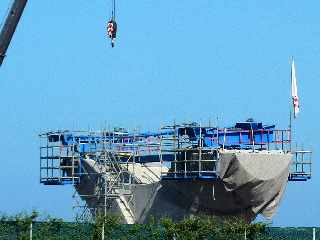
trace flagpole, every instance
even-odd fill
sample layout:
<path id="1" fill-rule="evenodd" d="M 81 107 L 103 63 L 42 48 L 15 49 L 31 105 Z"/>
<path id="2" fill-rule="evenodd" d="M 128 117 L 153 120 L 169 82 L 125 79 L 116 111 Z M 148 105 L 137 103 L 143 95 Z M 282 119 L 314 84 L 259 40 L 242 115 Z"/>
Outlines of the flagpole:
<path id="1" fill-rule="evenodd" d="M 289 123 L 290 139 L 290 143 L 289 147 L 290 149 L 290 153 L 292 150 L 292 138 L 293 134 L 292 129 L 292 110 L 291 106 L 292 102 L 291 96 L 292 91 L 291 89 L 290 96 L 290 108 Z M 292 68 L 293 56 L 291 56 L 291 60 L 290 65 L 291 69 L 290 74 L 290 90 L 292 87 Z"/>
<path id="2" fill-rule="evenodd" d="M 290 109 L 289 124 L 290 139 L 290 143 L 289 147 L 290 153 L 292 150 L 292 110 Z"/>

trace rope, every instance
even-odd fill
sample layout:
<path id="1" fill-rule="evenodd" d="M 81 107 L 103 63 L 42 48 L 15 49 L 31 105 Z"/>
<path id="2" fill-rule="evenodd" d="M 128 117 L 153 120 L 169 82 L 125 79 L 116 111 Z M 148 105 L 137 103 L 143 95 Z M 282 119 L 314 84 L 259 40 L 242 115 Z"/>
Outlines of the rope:
<path id="1" fill-rule="evenodd" d="M 115 0 L 111 0 L 112 12 L 112 20 L 115 21 L 116 15 L 116 4 Z"/>

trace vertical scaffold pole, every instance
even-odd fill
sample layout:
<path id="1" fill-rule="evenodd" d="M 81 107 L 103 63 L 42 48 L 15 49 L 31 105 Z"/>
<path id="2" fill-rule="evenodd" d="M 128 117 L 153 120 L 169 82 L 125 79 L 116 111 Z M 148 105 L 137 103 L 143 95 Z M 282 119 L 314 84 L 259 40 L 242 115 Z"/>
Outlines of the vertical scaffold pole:
<path id="1" fill-rule="evenodd" d="M 47 140 L 46 138 L 47 143 L 46 148 L 46 155 L 47 153 L 46 158 L 46 173 L 47 173 L 46 177 L 46 181 L 48 180 L 49 176 L 49 137 L 48 139 L 49 135 L 48 133 L 47 135 Z"/>
<path id="2" fill-rule="evenodd" d="M 316 230 L 317 229 L 313 228 L 313 240 L 316 240 Z"/>
<path id="3" fill-rule="evenodd" d="M 62 177 L 61 165 L 61 161 L 62 151 L 61 147 L 62 149 L 61 145 L 62 147 L 61 138 L 61 134 L 59 134 L 59 144 L 61 144 L 59 148 L 59 181 L 63 180 L 62 178 L 63 176 Z"/>
<path id="4" fill-rule="evenodd" d="M 202 166 L 201 168 L 202 154 L 202 132 L 201 121 L 200 124 L 199 128 L 200 132 L 200 136 L 199 134 L 200 138 L 199 151 L 199 168 L 198 172 L 199 171 L 198 175 L 200 178 L 201 174 L 201 170 Z"/>
<path id="5" fill-rule="evenodd" d="M 184 171 L 184 177 L 187 178 L 187 151 L 185 150 L 183 150 L 184 154 L 184 169 L 185 173 Z M 187 135 L 187 131 L 185 127 L 184 131 L 184 135 Z M 182 159 L 182 156 L 181 157 Z"/>
<path id="6" fill-rule="evenodd" d="M 251 128 L 252 141 L 253 153 L 255 150 L 255 143 L 254 134 L 254 130 L 252 129 L 252 125 Z"/>
<path id="7" fill-rule="evenodd" d="M 174 158 L 174 176 L 176 179 L 177 175 L 177 152 L 176 141 L 177 135 L 176 122 L 174 119 L 174 123 L 173 130 L 174 128 L 173 142 Z"/>
<path id="8" fill-rule="evenodd" d="M 105 236 L 104 232 L 105 222 L 104 224 L 105 219 L 104 219 L 102 227 L 101 238 L 102 240 L 106 239 L 103 237 Z"/>
<path id="9" fill-rule="evenodd" d="M 40 182 L 42 182 L 42 142 L 43 142 L 41 134 L 40 136 L 39 134 L 40 138 L 40 168 L 39 172 L 40 170 L 39 174 L 40 178 Z"/>
<path id="10" fill-rule="evenodd" d="M 223 142 L 222 150 L 223 149 L 224 151 L 226 139 L 226 134 L 227 130 L 228 129 L 224 128 Z"/>
<path id="11" fill-rule="evenodd" d="M 30 224 L 30 229 L 29 236 L 30 240 L 32 240 L 33 230 L 33 225 L 32 220 Z"/>
<path id="12" fill-rule="evenodd" d="M 162 178 L 163 172 L 163 165 L 162 167 L 163 163 L 162 152 L 162 146 L 163 136 L 161 133 L 160 138 L 159 153 L 160 169 L 160 179 Z M 161 125 L 160 130 L 161 131 L 163 129 Z"/>
<path id="13" fill-rule="evenodd" d="M 291 153 L 292 149 L 292 110 L 290 110 L 289 121 L 289 131 L 290 137 L 289 140 L 290 142 L 289 149 Z"/>

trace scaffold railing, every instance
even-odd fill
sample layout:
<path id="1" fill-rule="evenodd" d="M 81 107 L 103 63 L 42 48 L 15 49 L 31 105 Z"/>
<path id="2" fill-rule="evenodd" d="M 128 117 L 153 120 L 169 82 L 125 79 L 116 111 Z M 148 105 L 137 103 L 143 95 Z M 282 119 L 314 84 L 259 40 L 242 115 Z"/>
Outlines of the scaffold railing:
<path id="1" fill-rule="evenodd" d="M 40 134 L 40 182 L 46 185 L 55 185 L 74 184 L 78 184 L 80 180 L 81 166 L 80 156 L 78 152 L 74 150 L 76 145 L 72 144 L 67 146 L 61 145 L 61 140 L 64 133 L 62 132 L 48 132 L 50 133 Z"/>
<path id="2" fill-rule="evenodd" d="M 219 157 L 219 153 L 217 147 L 204 147 L 204 143 L 205 135 L 202 135 L 202 131 L 199 132 L 199 137 L 191 138 L 187 133 L 189 128 L 194 126 L 192 124 L 175 125 L 163 127 L 162 130 L 168 130 L 173 134 L 169 135 L 165 135 L 161 136 L 160 151 L 161 173 L 161 180 L 192 179 L 217 179 L 217 166 Z"/>
<path id="3" fill-rule="evenodd" d="M 124 166 L 130 162 L 159 162 L 159 154 L 160 140 L 159 133 L 131 134 L 125 131 L 99 131 L 95 132 L 91 131 L 57 131 L 40 134 L 40 182 L 47 185 L 79 184 L 81 175 L 83 174 L 82 165 L 84 159 L 89 158 L 97 163 L 103 162 L 102 158 L 106 152 L 108 156 L 113 158 L 113 166 L 121 164 Z"/>
<path id="4" fill-rule="evenodd" d="M 210 127 L 195 123 L 174 125 L 162 127 L 158 132 L 129 132 L 124 129 L 119 129 L 96 131 L 53 131 L 40 134 L 40 183 L 47 185 L 60 185 L 73 184 L 77 193 L 75 207 L 83 213 L 79 215 L 86 219 L 89 214 L 93 217 L 98 214 L 107 214 L 108 211 L 116 206 L 122 212 L 127 223 L 135 223 L 135 215 L 133 211 L 135 203 L 133 191 L 135 184 L 143 184 L 174 180 L 190 180 L 215 181 L 219 179 L 220 161 L 221 152 L 231 150 L 250 152 L 267 152 L 276 150 L 277 154 L 292 154 L 293 158 L 288 177 L 288 181 L 304 181 L 310 179 L 312 172 L 311 151 L 291 151 L 291 131 L 274 129 L 274 125 L 264 126 L 260 123 L 242 123 L 230 128 Z M 157 173 L 148 174 L 148 163 L 157 167 Z M 250 124 L 250 129 L 243 127 Z"/>
<path id="5" fill-rule="evenodd" d="M 138 181 L 135 175 L 135 163 L 155 162 L 159 162 L 159 152 L 160 142 L 159 133 L 148 133 L 130 134 L 124 130 L 118 131 L 91 131 L 60 131 L 44 133 L 40 135 L 40 182 L 46 185 L 58 185 L 73 184 L 77 190 L 77 196 L 84 201 L 77 201 L 76 205 L 78 209 L 82 209 L 82 216 L 87 216 L 88 210 L 92 216 L 106 212 L 110 208 L 116 203 L 120 209 L 121 208 L 128 223 L 134 222 L 134 215 L 131 210 L 130 205 L 134 204 L 132 189 L 134 183 Z M 84 191 L 80 184 L 85 185 L 91 185 L 93 190 L 88 192 Z"/>
<path id="6" fill-rule="evenodd" d="M 175 124 L 163 127 L 161 130 L 170 131 L 170 135 L 161 136 L 160 151 L 160 160 L 163 170 L 161 173 L 162 179 L 189 179 L 204 178 L 216 180 L 219 175 L 219 152 L 225 150 L 249 150 L 254 152 L 259 151 L 271 151 L 275 150 L 280 151 L 284 154 L 292 154 L 293 158 L 292 163 L 290 168 L 289 181 L 303 181 L 311 178 L 311 151 L 291 151 L 291 129 L 274 129 L 274 126 L 258 129 L 247 130 L 236 128 L 205 127 L 195 123 L 191 124 Z"/>
<path id="7" fill-rule="evenodd" d="M 296 150 L 292 152 L 293 156 L 292 164 L 291 164 L 290 168 L 289 181 L 305 181 L 309 179 L 311 179 L 312 173 L 312 151 L 300 150 Z"/>

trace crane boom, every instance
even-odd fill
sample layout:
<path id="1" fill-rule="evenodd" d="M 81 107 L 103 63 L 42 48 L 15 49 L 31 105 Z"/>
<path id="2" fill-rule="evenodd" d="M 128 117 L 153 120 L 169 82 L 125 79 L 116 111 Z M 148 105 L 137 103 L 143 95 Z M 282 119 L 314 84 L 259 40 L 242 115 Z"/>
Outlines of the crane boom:
<path id="1" fill-rule="evenodd" d="M 14 0 L 9 13 L 1 30 L 0 35 L 0 66 L 1 66 L 12 38 L 23 12 L 28 0 Z"/>

